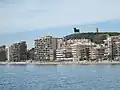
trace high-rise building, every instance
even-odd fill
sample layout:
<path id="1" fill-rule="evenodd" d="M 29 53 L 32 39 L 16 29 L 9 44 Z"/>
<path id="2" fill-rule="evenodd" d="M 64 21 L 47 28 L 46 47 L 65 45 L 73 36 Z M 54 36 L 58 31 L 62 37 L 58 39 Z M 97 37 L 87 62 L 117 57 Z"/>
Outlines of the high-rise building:
<path id="1" fill-rule="evenodd" d="M 35 55 L 34 59 L 38 61 L 52 61 L 56 59 L 56 55 L 57 43 L 57 38 L 50 36 L 44 36 L 46 37 L 42 37 L 39 39 L 35 40 Z"/>
<path id="2" fill-rule="evenodd" d="M 0 61 L 6 61 L 7 59 L 7 55 L 6 46 L 4 45 L 2 46 L 0 46 Z"/>
<path id="3" fill-rule="evenodd" d="M 73 58 L 72 51 L 71 43 L 73 43 L 69 40 L 67 40 L 63 38 L 59 38 L 58 41 L 58 47 L 56 51 L 56 59 L 57 61 L 66 60 L 70 60 L 71 61 L 72 56 Z"/>
<path id="4" fill-rule="evenodd" d="M 31 48 L 31 49 L 27 51 L 27 56 L 28 60 L 34 60 L 34 56 L 35 48 Z"/>
<path id="5" fill-rule="evenodd" d="M 106 48 L 105 52 L 107 57 L 112 60 L 117 59 L 115 58 L 120 58 L 120 53 L 119 55 L 120 51 L 120 36 L 112 36 L 110 37 L 109 37 L 105 40 L 104 40 Z"/>
<path id="6" fill-rule="evenodd" d="M 18 62 L 22 61 L 26 61 L 27 59 L 27 45 L 25 41 L 19 43 L 15 43 L 9 47 L 9 61 Z"/>

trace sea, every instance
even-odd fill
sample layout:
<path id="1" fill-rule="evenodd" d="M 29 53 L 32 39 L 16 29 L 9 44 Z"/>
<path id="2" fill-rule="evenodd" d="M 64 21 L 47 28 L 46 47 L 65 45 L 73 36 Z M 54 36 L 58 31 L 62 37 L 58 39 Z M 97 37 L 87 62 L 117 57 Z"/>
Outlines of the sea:
<path id="1" fill-rule="evenodd" d="M 0 65 L 0 90 L 120 90 L 120 65 Z"/>

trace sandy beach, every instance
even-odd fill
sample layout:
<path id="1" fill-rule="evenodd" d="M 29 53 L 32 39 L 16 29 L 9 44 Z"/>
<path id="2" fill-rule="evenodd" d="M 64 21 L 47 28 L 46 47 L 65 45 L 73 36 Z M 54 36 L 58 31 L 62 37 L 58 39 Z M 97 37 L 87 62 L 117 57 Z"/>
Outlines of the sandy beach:
<path id="1" fill-rule="evenodd" d="M 20 65 L 18 64 L 25 65 L 29 64 L 34 65 L 59 65 L 64 64 L 62 65 L 67 64 L 69 64 L 67 65 L 72 64 L 85 65 L 120 65 L 120 62 L 118 61 L 111 61 L 113 62 L 109 61 L 105 61 L 95 62 L 81 61 L 74 62 L 70 61 L 64 62 L 66 61 L 58 62 L 54 62 L 56 61 L 52 62 L 0 62 L 0 64 L 4 64 L 2 65 L 7 64 L 12 65 L 13 64 L 18 65 L 16 64 Z"/>

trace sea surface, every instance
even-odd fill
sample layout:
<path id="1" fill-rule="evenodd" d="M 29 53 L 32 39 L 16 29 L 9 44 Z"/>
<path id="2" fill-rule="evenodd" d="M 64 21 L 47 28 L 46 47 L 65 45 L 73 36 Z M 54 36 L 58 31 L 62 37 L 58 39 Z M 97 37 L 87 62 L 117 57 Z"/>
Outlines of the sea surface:
<path id="1" fill-rule="evenodd" d="M 120 65 L 0 65 L 0 90 L 120 90 Z"/>

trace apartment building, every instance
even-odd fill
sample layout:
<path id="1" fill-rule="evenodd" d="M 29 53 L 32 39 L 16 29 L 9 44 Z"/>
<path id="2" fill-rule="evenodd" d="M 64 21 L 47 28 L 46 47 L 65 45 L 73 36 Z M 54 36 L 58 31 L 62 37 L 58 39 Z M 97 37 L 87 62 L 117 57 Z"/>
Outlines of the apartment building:
<path id="1" fill-rule="evenodd" d="M 38 61 L 52 61 L 56 59 L 56 55 L 57 43 L 57 38 L 50 36 L 46 36 L 42 37 L 40 39 L 36 39 L 35 42 L 35 55 L 34 59 Z"/>
<path id="2" fill-rule="evenodd" d="M 78 42 L 74 44 L 72 44 L 72 53 L 74 61 L 85 60 L 89 60 L 90 58 L 90 51 L 92 43 L 88 40 L 83 40 L 80 42 Z"/>
<path id="3" fill-rule="evenodd" d="M 66 50 L 61 48 L 62 49 L 57 49 L 56 52 L 56 60 L 59 61 L 64 60 L 66 56 L 65 55 Z"/>
<path id="4" fill-rule="evenodd" d="M 72 58 L 73 57 L 72 53 L 72 49 L 70 45 L 65 45 L 61 48 L 58 48 L 56 51 L 56 59 L 59 60 L 68 60 Z"/>
<path id="5" fill-rule="evenodd" d="M 19 43 L 15 43 L 9 47 L 9 61 L 18 62 L 22 61 L 26 61 L 27 59 L 27 45 L 25 41 Z"/>
<path id="6" fill-rule="evenodd" d="M 62 47 L 59 47 L 56 51 L 56 56 L 57 60 L 62 60 L 60 59 L 67 60 L 71 60 L 71 58 L 72 58 L 76 59 L 74 58 L 78 59 L 79 58 L 80 60 L 80 55 L 82 59 L 85 55 L 85 53 L 88 57 L 89 55 L 89 53 L 88 53 L 90 50 L 90 48 L 87 48 L 91 46 L 86 44 L 90 43 L 89 44 L 92 42 L 88 39 L 74 39 L 70 40 L 72 39 L 68 40 L 64 39 L 60 42 L 59 40 L 58 44 L 61 43 L 62 43 Z M 81 56 L 80 54 L 81 52 Z"/>
<path id="7" fill-rule="evenodd" d="M 95 56 L 97 61 L 100 61 L 104 59 L 105 57 L 105 47 L 100 45 L 99 45 L 95 47 Z"/>
<path id="8" fill-rule="evenodd" d="M 67 40 L 63 38 L 60 39 L 58 39 L 58 46 L 56 47 L 58 47 L 56 51 L 56 59 L 59 60 L 71 60 L 72 56 L 73 58 L 71 45 L 73 43 L 69 42 L 71 40 Z"/>
<path id="9" fill-rule="evenodd" d="M 107 57 L 113 60 L 120 57 L 119 51 L 120 53 L 120 47 L 119 49 L 120 45 L 119 42 L 120 44 L 120 36 L 111 36 L 113 37 L 108 37 L 105 41 L 104 39 L 106 50 L 105 49 L 106 56 L 109 56 Z"/>
<path id="10" fill-rule="evenodd" d="M 90 42 L 90 40 L 88 39 L 70 39 L 66 41 L 66 44 L 74 44 L 78 42 L 87 43 L 85 42 Z"/>
<path id="11" fill-rule="evenodd" d="M 5 45 L 1 45 L 3 46 L 0 46 L 0 61 L 6 61 L 7 59 L 7 51 L 5 50 L 7 50 Z"/>
<path id="12" fill-rule="evenodd" d="M 27 51 L 27 56 L 28 60 L 34 60 L 34 56 L 35 48 L 32 48 Z"/>
<path id="13" fill-rule="evenodd" d="M 120 59 L 120 42 L 115 42 L 116 46 L 116 56 L 115 54 L 116 58 Z"/>
<path id="14" fill-rule="evenodd" d="M 64 52 L 63 48 L 65 47 L 63 47 L 65 43 L 63 38 L 59 38 L 58 40 L 57 38 L 57 44 L 56 55 L 56 59 L 57 61 L 62 60 L 65 58 Z"/>

